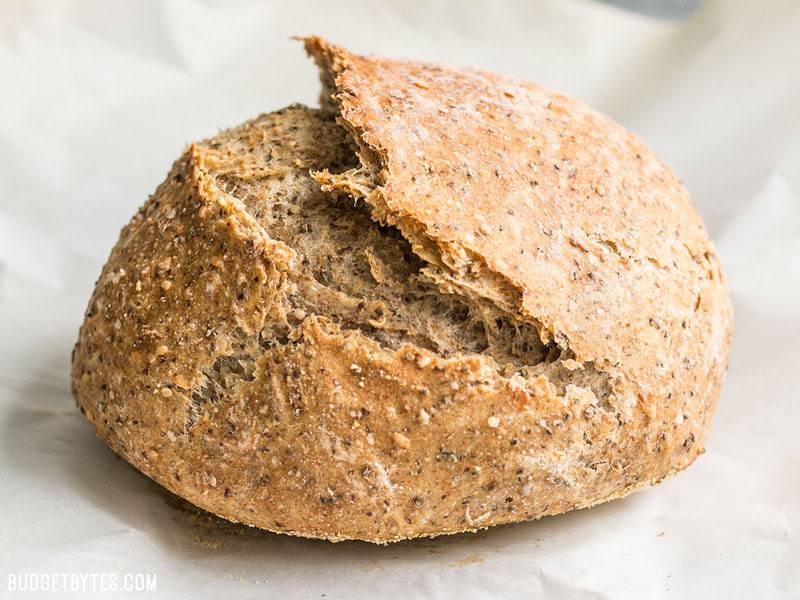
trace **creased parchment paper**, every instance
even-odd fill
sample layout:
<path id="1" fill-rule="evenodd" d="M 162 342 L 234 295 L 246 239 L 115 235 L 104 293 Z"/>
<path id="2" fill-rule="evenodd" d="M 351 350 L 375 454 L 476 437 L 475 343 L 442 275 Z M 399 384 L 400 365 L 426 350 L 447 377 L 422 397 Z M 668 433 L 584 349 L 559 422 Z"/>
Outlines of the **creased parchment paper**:
<path id="1" fill-rule="evenodd" d="M 800 69 L 800 2 L 709 0 L 684 22 L 657 21 L 586 1 L 255 2 L 140 1 L 40 2 L 0 2 L 0 488 L 3 504 L 0 513 L 0 596 L 24 574 L 148 574 L 157 575 L 157 591 L 135 593 L 96 586 L 43 594 L 50 597 L 386 598 L 426 596 L 448 598 L 649 598 L 800 598 Z M 290 34 L 321 34 L 356 51 L 472 65 L 532 79 L 574 95 L 633 129 L 674 167 L 689 188 L 715 239 L 730 279 L 736 310 L 736 331 L 729 373 L 706 452 L 689 470 L 655 488 L 598 508 L 470 535 L 376 547 L 359 543 L 330 544 L 278 536 L 224 523 L 192 510 L 115 457 L 95 436 L 73 404 L 68 379 L 70 352 L 94 281 L 120 229 L 161 180 L 186 143 L 295 101 L 316 104 L 317 72 Z M 18 590 L 11 597 L 35 596 Z"/>

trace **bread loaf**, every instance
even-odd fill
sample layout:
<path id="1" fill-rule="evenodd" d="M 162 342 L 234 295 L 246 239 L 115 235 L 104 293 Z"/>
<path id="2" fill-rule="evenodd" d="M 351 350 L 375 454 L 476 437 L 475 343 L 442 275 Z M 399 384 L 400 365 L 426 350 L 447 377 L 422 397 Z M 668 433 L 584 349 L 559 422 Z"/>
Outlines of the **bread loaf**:
<path id="1" fill-rule="evenodd" d="M 317 38 L 304 41 L 322 71 L 321 109 L 293 105 L 189 146 L 161 185 L 121 233 L 90 300 L 73 358 L 73 388 L 79 407 L 113 451 L 166 488 L 218 516 L 276 532 L 333 540 L 356 539 L 378 542 L 453 533 L 542 517 L 611 500 L 659 481 L 689 465 L 702 452 L 726 365 L 731 333 L 731 306 L 722 268 L 689 196 L 672 171 L 630 132 L 576 101 L 537 85 L 475 70 L 357 56 Z"/>

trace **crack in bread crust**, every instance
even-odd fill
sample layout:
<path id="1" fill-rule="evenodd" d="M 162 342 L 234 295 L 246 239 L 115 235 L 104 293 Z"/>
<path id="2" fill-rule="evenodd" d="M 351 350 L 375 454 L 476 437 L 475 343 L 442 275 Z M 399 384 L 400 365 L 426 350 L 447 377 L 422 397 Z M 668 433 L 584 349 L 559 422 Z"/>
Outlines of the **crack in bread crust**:
<path id="1" fill-rule="evenodd" d="M 430 351 L 444 358 L 480 354 L 493 360 L 504 378 L 517 374 L 528 379 L 544 374 L 562 396 L 568 384 L 593 391 L 601 408 L 610 410 L 611 384 L 608 375 L 590 362 L 565 368 L 575 359 L 562 340 L 543 340 L 537 324 L 524 321 L 512 311 L 512 292 L 506 290 L 501 297 L 479 286 L 488 276 L 472 262 L 463 265 L 445 264 L 437 250 L 407 241 L 426 238 L 405 234 L 374 214 L 374 204 L 363 201 L 378 187 L 375 178 L 359 160 L 348 132 L 323 113 L 300 106 L 291 106 L 223 132 L 203 143 L 205 167 L 221 188 L 239 200 L 270 237 L 286 244 L 297 254 L 280 306 L 284 307 L 261 331 L 261 344 L 265 349 L 285 344 L 308 315 L 330 321 L 344 331 L 358 331 L 387 349 L 399 350 L 404 344 Z M 462 277 L 452 275 L 458 267 Z"/>
<path id="2" fill-rule="evenodd" d="M 363 198 L 374 186 L 357 159 L 347 132 L 319 112 L 299 107 L 291 107 L 220 134 L 204 144 L 209 172 L 226 192 L 240 199 L 270 237 L 285 243 L 297 253 L 297 265 L 285 296 L 285 313 L 281 322 L 271 322 L 264 333 L 265 342 L 283 339 L 309 314 L 329 319 L 345 330 L 358 330 L 387 348 L 398 350 L 403 344 L 412 344 L 446 357 L 481 353 L 494 359 L 509 375 L 517 370 L 529 370 L 544 362 L 555 362 L 563 353 L 555 344 L 542 342 L 537 327 L 455 281 L 440 265 L 432 265 L 417 254 L 397 228 L 376 222 Z M 324 182 L 333 178 L 348 182 L 346 191 Z"/>

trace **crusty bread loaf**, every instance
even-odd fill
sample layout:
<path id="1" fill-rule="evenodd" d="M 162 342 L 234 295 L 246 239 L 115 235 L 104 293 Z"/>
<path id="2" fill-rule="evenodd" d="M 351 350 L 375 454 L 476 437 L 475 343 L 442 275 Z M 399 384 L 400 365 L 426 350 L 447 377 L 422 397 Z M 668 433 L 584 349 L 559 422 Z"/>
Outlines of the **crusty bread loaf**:
<path id="1" fill-rule="evenodd" d="M 631 133 L 581 104 L 538 86 L 485 72 L 354 56 L 315 37 L 305 44 L 322 69 L 322 109 L 289 106 L 189 147 L 163 183 L 124 230 L 100 276 L 74 353 L 73 386 L 79 407 L 115 452 L 168 489 L 217 515 L 269 530 L 331 540 L 354 539 L 382 542 L 463 531 L 560 513 L 622 496 L 686 467 L 701 453 L 724 372 L 731 333 L 731 305 L 719 261 L 687 193 L 671 171 Z"/>

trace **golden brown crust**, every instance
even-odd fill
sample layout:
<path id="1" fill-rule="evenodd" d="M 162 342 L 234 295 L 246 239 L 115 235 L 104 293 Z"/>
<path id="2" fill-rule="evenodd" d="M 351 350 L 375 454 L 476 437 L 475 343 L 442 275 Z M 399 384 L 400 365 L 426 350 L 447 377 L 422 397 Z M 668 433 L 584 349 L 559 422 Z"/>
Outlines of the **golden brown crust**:
<path id="1" fill-rule="evenodd" d="M 335 110 L 360 147 L 362 161 L 378 175 L 379 187 L 361 191 L 378 219 L 397 226 L 447 286 L 485 298 L 539 327 L 543 338 L 570 352 L 569 370 L 596 369 L 610 378 L 613 394 L 601 395 L 589 386 L 557 382 L 551 373 L 505 374 L 489 356 L 444 357 L 410 344 L 395 350 L 381 347 L 358 331 L 345 331 L 322 318 L 308 316 L 282 345 L 260 346 L 259 333 L 282 309 L 280 298 L 296 259 L 292 248 L 272 239 L 239 199 L 218 184 L 205 163 L 216 155 L 207 144 L 190 147 L 155 194 L 123 232 L 96 286 L 74 355 L 73 385 L 77 401 L 100 435 L 121 456 L 177 494 L 221 516 L 274 531 L 335 540 L 352 538 L 378 542 L 469 530 L 558 513 L 619 497 L 685 467 L 701 452 L 724 371 L 731 330 L 730 302 L 719 262 L 687 194 L 670 170 L 628 131 L 565 96 L 493 74 L 355 56 L 316 38 L 306 40 L 335 96 Z M 223 379 L 210 396 L 206 387 L 211 371 Z M 223 368 L 230 357 L 247 357 L 245 367 Z M 244 154 L 241 169 L 252 168 Z"/>

